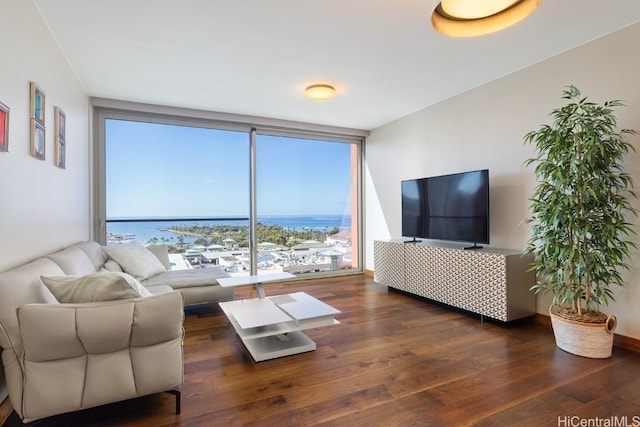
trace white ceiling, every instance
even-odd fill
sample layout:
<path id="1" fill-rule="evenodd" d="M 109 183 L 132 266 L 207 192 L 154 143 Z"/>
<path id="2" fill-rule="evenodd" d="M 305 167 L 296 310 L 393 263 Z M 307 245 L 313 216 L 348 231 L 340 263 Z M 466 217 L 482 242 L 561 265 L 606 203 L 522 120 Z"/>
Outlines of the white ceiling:
<path id="1" fill-rule="evenodd" d="M 88 95 L 92 96 L 370 130 L 428 106 L 528 66 L 640 20 L 640 0 L 546 0 L 533 15 L 515 26 L 498 33 L 476 38 L 449 38 L 436 33 L 430 25 L 430 15 L 436 3 L 432 0 L 41 0 L 33 0 Z M 317 82 L 331 83 L 337 87 L 337 97 L 327 101 L 313 101 L 303 97 L 303 88 Z"/>

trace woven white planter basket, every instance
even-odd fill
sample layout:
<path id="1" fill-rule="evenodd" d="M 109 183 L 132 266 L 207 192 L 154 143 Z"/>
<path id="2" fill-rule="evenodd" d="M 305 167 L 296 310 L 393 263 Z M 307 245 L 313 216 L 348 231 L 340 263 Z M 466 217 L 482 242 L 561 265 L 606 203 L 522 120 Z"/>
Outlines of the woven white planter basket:
<path id="1" fill-rule="evenodd" d="M 549 310 L 556 344 L 561 349 L 567 352 L 577 355 L 590 358 L 610 358 L 612 351 L 614 334 L 617 324 L 616 316 L 609 316 L 605 324 L 595 324 L 578 322 L 560 317 L 557 314 L 558 306 L 551 306 Z"/>

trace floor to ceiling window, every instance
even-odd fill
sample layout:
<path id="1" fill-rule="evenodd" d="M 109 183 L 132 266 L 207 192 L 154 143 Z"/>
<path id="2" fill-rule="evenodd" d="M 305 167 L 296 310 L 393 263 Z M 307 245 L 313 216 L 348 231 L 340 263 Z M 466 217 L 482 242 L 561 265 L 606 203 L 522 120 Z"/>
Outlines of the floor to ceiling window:
<path id="1" fill-rule="evenodd" d="M 296 274 L 323 271 L 358 268 L 357 241 L 357 190 L 353 184 L 357 177 L 357 146 L 348 143 L 265 135 L 257 135 L 257 213 L 260 226 L 258 230 L 272 230 L 273 234 L 265 233 L 264 238 L 268 241 L 259 243 L 259 253 L 271 252 L 259 258 L 260 266 L 267 266 L 275 259 L 283 270 Z"/>
<path id="2" fill-rule="evenodd" d="M 106 244 L 136 241 L 143 244 L 168 244 L 172 264 L 175 268 L 214 265 L 229 265 L 228 269 L 238 270 L 237 265 L 249 265 L 248 235 L 249 215 L 249 171 L 247 164 L 249 149 L 249 134 L 244 132 L 156 123 L 109 119 L 105 121 L 105 176 Z"/>
<path id="3" fill-rule="evenodd" d="M 353 138 L 277 130 L 234 125 L 225 127 L 223 122 L 161 117 L 151 114 L 114 113 L 98 110 L 97 119 L 98 138 L 96 189 L 96 239 L 112 244 L 136 241 L 142 244 L 164 244 L 168 246 L 173 268 L 206 268 L 219 265 L 233 276 L 264 272 L 287 271 L 297 275 L 324 275 L 361 271 L 359 244 L 360 168 L 360 142 Z M 252 212 L 255 212 L 256 238 L 251 237 Z"/>

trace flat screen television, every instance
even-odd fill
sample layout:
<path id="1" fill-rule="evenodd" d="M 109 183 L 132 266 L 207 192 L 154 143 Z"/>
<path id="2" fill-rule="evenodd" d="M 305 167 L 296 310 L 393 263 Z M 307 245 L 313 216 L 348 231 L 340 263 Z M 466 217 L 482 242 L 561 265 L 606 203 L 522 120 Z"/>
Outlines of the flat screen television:
<path id="1" fill-rule="evenodd" d="M 489 244 L 489 169 L 480 170 L 402 181 L 402 236 L 413 238 L 410 242 L 418 241 L 417 238 L 473 243 L 472 248 L 480 248 L 479 244 Z"/>

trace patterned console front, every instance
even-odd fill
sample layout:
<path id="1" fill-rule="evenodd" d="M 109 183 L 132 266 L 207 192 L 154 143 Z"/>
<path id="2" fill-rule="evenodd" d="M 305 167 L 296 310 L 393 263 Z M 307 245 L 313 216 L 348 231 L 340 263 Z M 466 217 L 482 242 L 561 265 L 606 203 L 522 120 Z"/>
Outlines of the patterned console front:
<path id="1" fill-rule="evenodd" d="M 535 314 L 535 296 L 529 289 L 534 283 L 535 278 L 532 272 L 526 271 L 531 260 L 522 258 L 519 252 L 499 250 L 470 250 L 392 241 L 374 241 L 374 268 L 375 280 L 379 283 L 449 305 L 502 321 L 509 321 Z"/>

